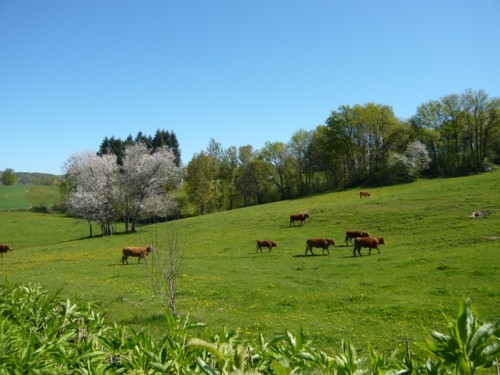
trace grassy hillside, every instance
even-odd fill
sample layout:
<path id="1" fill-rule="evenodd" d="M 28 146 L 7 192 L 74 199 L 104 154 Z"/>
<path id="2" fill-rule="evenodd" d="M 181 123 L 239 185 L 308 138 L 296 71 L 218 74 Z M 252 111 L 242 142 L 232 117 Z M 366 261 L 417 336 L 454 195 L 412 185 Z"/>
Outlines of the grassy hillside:
<path id="1" fill-rule="evenodd" d="M 321 348 L 338 348 L 342 339 L 347 339 L 365 350 L 368 340 L 379 350 L 403 349 L 403 339 L 408 336 L 412 342 L 422 342 L 426 336 L 423 327 L 444 330 L 442 312 L 454 317 L 461 295 L 470 297 L 481 319 L 492 321 L 500 310 L 500 188 L 500 171 L 490 173 L 447 180 L 422 180 L 405 185 L 371 189 L 373 198 L 360 200 L 357 190 L 332 193 L 301 199 L 264 205 L 182 220 L 178 228 L 181 246 L 185 251 L 177 306 L 182 315 L 190 313 L 192 320 L 206 322 L 214 331 L 224 324 L 250 335 L 262 332 L 268 338 L 287 329 L 297 332 L 301 329 Z M 123 323 L 162 329 L 163 318 L 142 270 L 133 259 L 128 267 L 120 264 L 121 248 L 126 245 L 150 244 L 157 237 L 173 235 L 169 224 L 143 226 L 139 234 L 121 234 L 106 238 L 85 238 L 88 234 L 87 224 L 59 216 L 19 212 L 0 212 L 0 242 L 11 244 L 15 249 L 0 259 L 0 277 L 16 282 L 39 282 L 49 290 L 62 289 L 63 295 L 79 294 L 88 299 L 100 301 L 108 313 L 108 318 Z M 352 246 L 343 246 L 345 229 L 362 229 L 384 237 L 388 243 L 381 246 L 381 255 L 372 252 L 372 256 L 352 257 Z M 338 241 L 329 256 L 303 256 L 307 237 L 334 237 Z M 289 227 L 288 214 L 308 210 L 312 218 L 304 226 Z M 270 253 L 255 253 L 256 239 L 274 239 L 279 245 Z M 471 220 L 468 216 L 474 210 L 489 210 L 490 216 Z"/>
<path id="2" fill-rule="evenodd" d="M 59 203 L 59 192 L 57 186 L 27 185 L 23 185 L 19 184 L 10 186 L 0 185 L 0 210 L 23 210 L 35 207 L 46 207 Z"/>

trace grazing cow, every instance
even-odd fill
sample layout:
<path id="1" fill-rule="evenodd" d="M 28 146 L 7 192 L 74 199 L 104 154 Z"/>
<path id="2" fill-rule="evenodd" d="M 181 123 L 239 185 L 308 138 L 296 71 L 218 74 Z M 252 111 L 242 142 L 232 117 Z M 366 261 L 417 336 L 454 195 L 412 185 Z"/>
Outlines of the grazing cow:
<path id="1" fill-rule="evenodd" d="M 256 252 L 260 251 L 262 254 L 262 247 L 267 247 L 269 250 L 270 253 L 272 251 L 272 247 L 277 247 L 277 243 L 271 240 L 257 240 Z"/>
<path id="2" fill-rule="evenodd" d="M 12 251 L 12 249 L 10 245 L 4 244 L 0 244 L 0 256 L 3 257 L 3 254 L 8 252 L 9 250 Z"/>
<path id="3" fill-rule="evenodd" d="M 313 248 L 322 248 L 322 252 L 323 256 L 326 249 L 329 255 L 329 246 L 331 245 L 335 246 L 336 244 L 335 239 L 317 238 L 313 238 L 311 239 L 307 239 L 306 244 L 305 255 L 307 255 L 307 252 L 310 251 L 311 255 L 315 255 L 313 253 Z"/>
<path id="4" fill-rule="evenodd" d="M 356 250 L 358 253 L 360 257 L 361 255 L 361 248 L 368 248 L 369 250 L 369 255 L 371 255 L 371 249 L 377 249 L 379 254 L 380 254 L 380 250 L 378 247 L 379 244 L 385 244 L 383 237 L 359 237 L 355 238 L 354 243 L 353 256 L 356 256 Z"/>
<path id="5" fill-rule="evenodd" d="M 347 247 L 348 243 L 349 242 L 350 242 L 357 237 L 369 237 L 369 235 L 368 233 L 364 231 L 354 230 L 348 230 L 346 231 L 345 242 Z"/>
<path id="6" fill-rule="evenodd" d="M 300 221 L 302 227 L 303 222 L 305 222 L 307 218 L 311 218 L 310 217 L 308 213 L 297 213 L 299 214 L 294 214 L 290 215 L 290 226 L 291 226 L 293 222 L 294 227 L 295 225 L 295 221 Z"/>
<path id="7" fill-rule="evenodd" d="M 365 191 L 362 191 L 358 194 L 360 195 L 360 199 L 364 197 L 368 197 L 371 198 L 372 196 L 369 192 Z"/>
<path id="8" fill-rule="evenodd" d="M 138 262 L 139 264 L 141 259 L 146 259 L 147 255 L 154 250 L 152 246 L 147 246 L 149 247 L 127 247 L 123 248 L 123 253 L 121 262 L 122 264 L 127 263 L 128 265 L 128 257 L 130 256 L 134 257 L 138 257 Z"/>

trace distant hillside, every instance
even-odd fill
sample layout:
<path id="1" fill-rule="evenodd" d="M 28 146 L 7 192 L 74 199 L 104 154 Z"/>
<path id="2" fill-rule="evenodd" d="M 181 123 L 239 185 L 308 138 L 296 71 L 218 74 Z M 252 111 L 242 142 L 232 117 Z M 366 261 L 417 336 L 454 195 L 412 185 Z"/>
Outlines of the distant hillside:
<path id="1" fill-rule="evenodd" d="M 50 186 L 59 184 L 62 180 L 62 176 L 51 174 L 41 173 L 19 172 L 14 172 L 17 179 L 16 183 L 24 185 L 39 185 Z M 0 171 L 0 180 L 3 173 L 3 171 Z"/>

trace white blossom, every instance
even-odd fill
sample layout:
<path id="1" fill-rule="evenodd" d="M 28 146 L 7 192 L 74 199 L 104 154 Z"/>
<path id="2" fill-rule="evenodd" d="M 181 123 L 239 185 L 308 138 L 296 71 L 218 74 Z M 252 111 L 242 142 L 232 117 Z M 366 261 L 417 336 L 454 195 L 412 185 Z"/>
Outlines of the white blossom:
<path id="1" fill-rule="evenodd" d="M 110 234 L 110 224 L 112 220 L 114 212 L 114 206 L 117 194 L 116 185 L 118 171 L 118 167 L 115 155 L 107 155 L 99 156 L 91 151 L 86 151 L 72 156 L 67 164 L 67 178 L 71 181 L 73 188 L 68 197 L 68 212 L 73 215 L 91 221 L 96 221 L 100 224 L 104 234 Z"/>
<path id="2" fill-rule="evenodd" d="M 175 156 L 172 150 L 166 146 L 162 147 L 151 153 L 143 143 L 136 143 L 126 147 L 122 171 L 120 175 L 120 191 L 122 208 L 127 230 L 129 224 L 132 224 L 132 231 L 135 231 L 135 225 L 141 213 L 163 214 L 172 208 L 172 200 L 169 195 L 169 191 L 178 188 L 182 182 L 183 170 L 175 164 Z"/>

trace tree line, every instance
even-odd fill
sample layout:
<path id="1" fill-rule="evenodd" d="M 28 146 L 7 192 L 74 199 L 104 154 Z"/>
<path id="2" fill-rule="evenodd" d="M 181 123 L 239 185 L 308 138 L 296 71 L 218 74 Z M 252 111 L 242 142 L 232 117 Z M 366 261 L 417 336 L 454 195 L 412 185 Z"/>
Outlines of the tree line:
<path id="1" fill-rule="evenodd" d="M 207 149 L 194 155 L 188 164 L 185 190 L 189 200 L 200 214 L 296 197 L 357 186 L 385 185 L 412 181 L 420 176 L 431 177 L 449 177 L 489 170 L 493 164 L 500 162 L 500 98 L 490 98 L 485 91 L 468 89 L 464 93 L 448 95 L 438 100 L 432 100 L 419 106 L 414 116 L 407 120 L 398 119 L 390 106 L 373 103 L 352 106 L 344 105 L 333 111 L 323 124 L 310 131 L 298 130 L 292 136 L 289 142 L 267 142 L 262 149 L 255 151 L 251 145 L 225 148 L 212 138 Z"/>
<path id="2" fill-rule="evenodd" d="M 143 214 L 166 215 L 167 209 L 174 209 L 182 215 L 203 214 L 358 186 L 376 186 L 409 182 L 421 177 L 449 177 L 489 170 L 493 164 L 500 164 L 500 98 L 490 98 L 485 90 L 468 90 L 461 94 L 453 94 L 420 105 L 410 119 L 398 119 L 390 106 L 374 103 L 341 106 L 332 112 L 324 123 L 309 131 L 301 129 L 295 132 L 288 142 L 268 142 L 258 151 L 250 145 L 223 147 L 221 143 L 211 138 L 206 150 L 194 154 L 186 166 L 181 166 L 179 145 L 174 132 L 158 130 L 154 136 L 146 136 L 140 131 L 134 139 L 130 136 L 125 140 L 105 137 L 96 155 L 81 155 L 69 161 L 64 185 L 68 199 L 68 212 L 100 223 L 106 234 L 113 218 L 122 217 L 128 229 L 135 230 L 136 223 Z"/>

